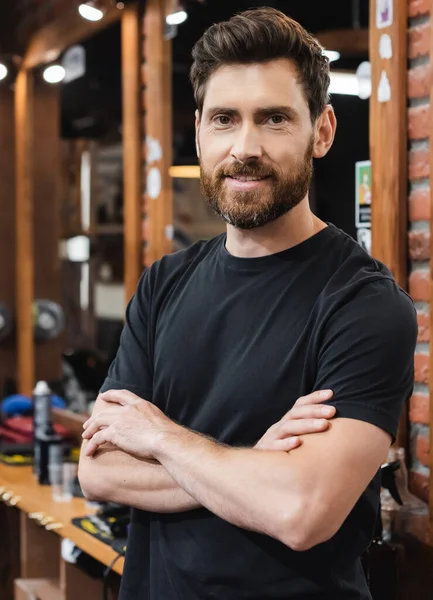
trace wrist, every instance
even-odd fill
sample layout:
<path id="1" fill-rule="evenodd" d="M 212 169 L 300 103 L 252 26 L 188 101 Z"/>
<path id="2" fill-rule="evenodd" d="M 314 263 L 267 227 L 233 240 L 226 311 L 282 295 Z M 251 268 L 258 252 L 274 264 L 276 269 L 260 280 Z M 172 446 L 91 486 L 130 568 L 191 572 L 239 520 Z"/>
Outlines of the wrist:
<path id="1" fill-rule="evenodd" d="M 153 457 L 160 463 L 161 459 L 170 455 L 171 448 L 175 445 L 177 441 L 186 430 L 181 426 L 167 418 L 163 425 L 156 433 L 154 437 L 153 450 Z"/>

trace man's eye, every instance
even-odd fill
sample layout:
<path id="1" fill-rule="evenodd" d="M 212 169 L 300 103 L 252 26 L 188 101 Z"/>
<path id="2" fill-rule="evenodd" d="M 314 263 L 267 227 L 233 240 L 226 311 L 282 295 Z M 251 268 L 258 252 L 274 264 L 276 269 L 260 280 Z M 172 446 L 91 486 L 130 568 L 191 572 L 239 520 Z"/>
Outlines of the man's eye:
<path id="1" fill-rule="evenodd" d="M 218 125 L 227 125 L 230 123 L 230 119 L 228 116 L 224 115 L 220 115 L 216 117 L 215 116 L 215 120 Z"/>
<path id="2" fill-rule="evenodd" d="M 284 117 L 281 115 L 274 115 L 270 117 L 270 120 L 272 124 L 282 124 L 284 120 Z"/>

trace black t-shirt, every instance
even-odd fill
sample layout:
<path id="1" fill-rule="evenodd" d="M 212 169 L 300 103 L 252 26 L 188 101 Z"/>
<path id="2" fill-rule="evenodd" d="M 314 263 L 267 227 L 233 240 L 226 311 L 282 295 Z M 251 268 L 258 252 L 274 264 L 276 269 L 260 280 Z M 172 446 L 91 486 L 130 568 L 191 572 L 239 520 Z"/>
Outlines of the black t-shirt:
<path id="1" fill-rule="evenodd" d="M 164 257 L 145 272 L 128 307 L 120 347 L 102 390 L 126 388 L 159 406 L 169 417 L 188 427 L 230 445 L 253 446 L 266 430 L 283 416 L 299 397 L 318 389 L 332 388 L 338 417 L 359 419 L 376 425 L 395 437 L 403 405 L 413 390 L 413 357 L 417 334 L 416 315 L 411 298 L 397 286 L 387 268 L 373 259 L 353 240 L 332 224 L 302 243 L 275 255 L 248 259 L 231 256 L 225 248 L 225 235 Z M 122 600 L 245 600 L 370 599 L 359 558 L 371 540 L 378 506 L 380 481 L 377 473 L 337 534 L 330 540 L 305 552 L 296 552 L 268 536 L 238 528 L 203 509 L 177 514 L 159 514 L 133 510 L 121 595 Z"/>

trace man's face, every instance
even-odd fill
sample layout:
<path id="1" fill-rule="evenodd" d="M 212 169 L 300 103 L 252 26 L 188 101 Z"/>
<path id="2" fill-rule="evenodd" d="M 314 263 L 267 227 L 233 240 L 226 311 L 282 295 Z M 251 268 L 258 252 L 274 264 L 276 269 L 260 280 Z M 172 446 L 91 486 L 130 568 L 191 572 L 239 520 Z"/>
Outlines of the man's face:
<path id="1" fill-rule="evenodd" d="M 218 69 L 208 80 L 201 119 L 197 123 L 197 144 L 201 169 L 202 190 L 208 202 L 226 222 L 240 229 L 251 229 L 263 226 L 286 214 L 306 197 L 311 182 L 315 135 L 310 116 L 309 108 L 297 78 L 295 67 L 289 60 L 282 59 L 265 63 L 224 66 Z"/>

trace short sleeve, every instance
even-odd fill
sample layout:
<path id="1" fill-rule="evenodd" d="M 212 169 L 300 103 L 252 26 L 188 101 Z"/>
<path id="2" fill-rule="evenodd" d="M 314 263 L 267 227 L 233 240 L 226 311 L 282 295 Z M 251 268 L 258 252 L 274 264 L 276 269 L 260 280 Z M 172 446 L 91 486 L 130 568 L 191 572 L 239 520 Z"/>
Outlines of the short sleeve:
<path id="1" fill-rule="evenodd" d="M 404 404 L 412 394 L 414 379 L 414 354 L 417 337 L 417 325 L 416 312 L 410 297 L 391 280 L 384 279 L 364 286 L 355 296 L 336 310 L 324 329 L 324 338 L 319 352 L 317 376 L 314 389 L 333 389 L 334 395 L 329 403 L 337 407 L 336 417 L 359 419 L 373 424 L 383 429 L 395 439 Z"/>
<path id="2" fill-rule="evenodd" d="M 119 347 L 116 356 L 109 369 L 107 377 L 101 388 L 100 393 L 104 392 L 110 389 L 126 389 L 150 401 L 152 400 L 153 374 L 151 343 L 151 338 L 149 329 L 151 298 L 149 270 L 146 270 L 140 279 L 136 292 L 130 301 L 127 307 L 124 327 L 121 334 Z"/>

